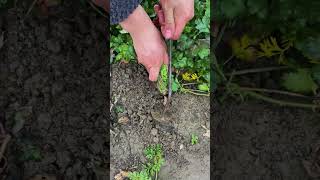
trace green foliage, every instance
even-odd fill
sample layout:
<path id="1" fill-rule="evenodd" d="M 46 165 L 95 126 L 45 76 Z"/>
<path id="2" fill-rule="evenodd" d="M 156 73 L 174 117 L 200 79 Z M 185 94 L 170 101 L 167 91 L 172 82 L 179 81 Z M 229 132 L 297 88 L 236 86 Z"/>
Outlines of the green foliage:
<path id="1" fill-rule="evenodd" d="M 40 149 L 34 146 L 30 145 L 28 145 L 28 146 L 24 152 L 23 152 L 19 158 L 22 161 L 35 160 L 37 161 L 42 159 L 41 152 L 40 154 Z"/>
<path id="2" fill-rule="evenodd" d="M 145 156 L 147 159 L 147 163 L 143 165 L 143 170 L 139 172 L 135 171 L 136 172 L 130 172 L 128 176 L 130 180 L 150 180 L 153 178 L 152 177 L 156 176 L 156 177 L 165 161 L 164 162 L 162 146 L 159 144 L 156 145 L 151 145 L 147 147 L 144 151 Z"/>
<path id="3" fill-rule="evenodd" d="M 287 89 L 294 92 L 307 93 L 313 92 L 315 94 L 318 87 L 318 86 L 314 81 L 312 78 L 312 74 L 310 73 L 309 69 L 298 69 L 298 71 L 297 72 L 293 72 L 287 73 L 283 76 L 283 86 Z"/>
<path id="4" fill-rule="evenodd" d="M 318 8 L 320 5 L 320 1 L 316 0 L 305 1 L 303 0 L 277 0 L 273 1 L 265 0 L 226 0 L 222 1 L 218 1 L 214 11 L 216 12 L 213 18 L 218 22 L 223 22 L 232 19 L 238 19 L 240 23 L 254 25 L 254 32 L 260 35 L 273 32 L 278 31 L 284 36 L 294 40 L 294 46 L 302 52 L 307 57 L 313 60 L 319 60 L 320 56 L 319 52 L 320 37 L 318 33 L 320 30 L 320 12 Z"/>
<path id="5" fill-rule="evenodd" d="M 0 0 L 0 6 L 5 5 L 7 2 L 7 0 Z"/>
<path id="6" fill-rule="evenodd" d="M 151 180 L 151 179 L 147 172 L 146 171 L 142 171 L 138 172 L 137 171 L 129 173 L 128 178 L 131 180 Z"/>
<path id="7" fill-rule="evenodd" d="M 196 73 L 199 78 L 195 82 L 200 84 L 202 83 L 206 83 L 210 85 L 210 0 L 195 0 L 195 16 L 187 25 L 184 30 L 184 31 L 179 40 L 173 42 L 172 51 L 172 65 L 177 71 L 186 70 Z M 122 31 L 120 26 L 116 25 L 111 27 L 111 41 L 110 45 L 114 55 L 114 60 L 111 62 L 118 62 L 123 60 L 129 62 L 136 62 L 136 57 L 130 35 L 127 33 Z M 155 13 L 152 7 L 159 1 L 153 0 L 149 0 L 151 1 L 143 0 L 142 5 L 151 18 L 155 17 Z M 173 81 L 172 88 L 173 92 L 178 91 L 180 86 L 180 82 L 185 80 L 180 77 L 173 77 Z M 158 84 L 158 89 L 160 84 L 161 88 L 160 92 L 164 94 L 166 93 L 165 86 L 166 82 L 162 81 Z"/>
<path id="8" fill-rule="evenodd" d="M 115 112 L 118 113 L 123 113 L 125 110 L 123 106 L 118 105 L 116 106 L 115 107 Z"/>
<path id="9" fill-rule="evenodd" d="M 194 145 L 198 144 L 198 136 L 194 134 L 192 134 L 191 139 L 191 144 Z"/>

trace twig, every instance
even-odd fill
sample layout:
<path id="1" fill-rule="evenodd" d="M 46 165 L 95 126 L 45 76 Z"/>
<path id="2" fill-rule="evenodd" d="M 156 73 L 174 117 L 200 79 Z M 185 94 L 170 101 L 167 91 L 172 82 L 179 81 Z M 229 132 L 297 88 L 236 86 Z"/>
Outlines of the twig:
<path id="1" fill-rule="evenodd" d="M 242 75 L 252 73 L 258 73 L 263 72 L 274 71 L 288 69 L 290 68 L 285 66 L 281 66 L 279 67 L 273 67 L 261 68 L 247 69 L 233 72 L 233 75 Z M 232 74 L 230 73 L 228 73 L 225 75 L 229 76 Z"/>
<path id="2" fill-rule="evenodd" d="M 219 33 L 218 34 L 217 38 L 216 39 L 213 43 L 212 48 L 213 46 L 213 49 L 214 51 L 220 42 L 222 38 L 224 33 L 227 26 L 228 25 L 224 24 L 221 29 Z"/>
<path id="3" fill-rule="evenodd" d="M 98 12 L 96 13 L 98 13 L 105 18 L 108 18 L 105 14 L 98 9 L 90 0 L 87 0 L 87 1 L 94 10 Z"/>
<path id="4" fill-rule="evenodd" d="M 34 7 L 38 0 L 34 0 L 30 6 L 23 20 L 23 21 L 27 18 Z"/>
<path id="5" fill-rule="evenodd" d="M 314 99 L 311 97 L 300 94 L 286 91 L 278 90 L 271 89 L 259 88 L 242 87 L 240 87 L 238 88 L 241 90 L 250 91 L 263 92 L 270 93 L 274 93 L 286 95 L 298 97 L 307 98 Z"/>
<path id="6" fill-rule="evenodd" d="M 306 108 L 316 110 L 314 109 L 320 108 L 320 106 L 319 105 L 311 104 L 300 103 L 292 102 L 281 100 L 279 100 L 265 96 L 255 92 L 249 91 L 245 93 L 255 98 L 263 100 L 267 102 L 268 102 L 280 105 L 281 106 L 289 106 L 293 107 Z"/>
<path id="7" fill-rule="evenodd" d="M 211 95 L 208 93 L 209 94 L 197 93 L 189 89 L 185 89 L 185 87 L 182 91 L 182 92 L 186 92 L 192 94 L 200 96 L 205 96 L 209 97 Z"/>
<path id="8" fill-rule="evenodd" d="M 184 84 L 180 84 L 183 86 L 196 85 L 198 83 L 186 83 Z"/>
<path id="9" fill-rule="evenodd" d="M 0 150 L 0 161 L 2 159 L 6 149 L 7 145 L 11 138 L 12 137 L 8 134 L 7 134 L 2 142 Z"/>
<path id="10" fill-rule="evenodd" d="M 224 62 L 223 66 L 224 66 L 236 56 L 233 54 Z"/>
<path id="11" fill-rule="evenodd" d="M 212 56 L 213 60 L 213 64 L 215 68 L 215 70 L 213 71 L 215 71 L 220 75 L 223 80 L 223 81 L 227 81 L 227 79 L 221 69 L 217 61 L 215 54 L 213 52 Z"/>

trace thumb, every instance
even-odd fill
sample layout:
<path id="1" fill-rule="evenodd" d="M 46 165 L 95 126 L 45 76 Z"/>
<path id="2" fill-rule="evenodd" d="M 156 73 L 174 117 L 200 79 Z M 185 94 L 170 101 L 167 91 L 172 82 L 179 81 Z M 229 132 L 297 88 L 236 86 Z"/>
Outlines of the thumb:
<path id="1" fill-rule="evenodd" d="M 160 67 L 151 67 L 149 70 L 149 80 L 152 81 L 157 81 L 160 69 Z"/>
<path id="2" fill-rule="evenodd" d="M 164 6 L 163 11 L 164 9 L 164 14 L 165 24 L 163 29 L 162 27 L 162 33 L 165 38 L 168 39 L 172 38 L 173 35 L 175 31 L 175 26 L 174 13 L 173 8 L 165 8 Z"/>

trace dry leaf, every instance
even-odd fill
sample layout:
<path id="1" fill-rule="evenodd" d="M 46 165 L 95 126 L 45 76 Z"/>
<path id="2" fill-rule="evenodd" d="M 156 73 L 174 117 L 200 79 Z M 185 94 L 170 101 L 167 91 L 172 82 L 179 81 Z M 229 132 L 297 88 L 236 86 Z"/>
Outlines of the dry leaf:
<path id="1" fill-rule="evenodd" d="M 120 117 L 118 120 L 118 123 L 123 124 L 127 124 L 129 122 L 129 118 L 126 116 L 122 116 L 124 117 Z"/>
<path id="2" fill-rule="evenodd" d="M 124 171 L 120 170 L 120 174 L 119 172 L 115 177 L 114 176 L 115 180 L 124 180 L 124 178 L 128 177 L 129 173 L 128 171 Z"/>

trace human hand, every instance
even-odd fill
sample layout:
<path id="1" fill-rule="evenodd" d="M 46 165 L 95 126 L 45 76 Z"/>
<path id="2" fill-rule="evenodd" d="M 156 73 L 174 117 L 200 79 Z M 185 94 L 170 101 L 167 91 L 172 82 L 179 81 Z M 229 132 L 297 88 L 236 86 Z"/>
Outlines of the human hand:
<path id="1" fill-rule="evenodd" d="M 130 33 L 132 38 L 134 47 L 138 60 L 140 64 L 144 65 L 149 74 L 149 81 L 156 81 L 158 77 L 160 69 L 163 64 L 168 64 L 168 56 L 166 46 L 161 34 L 159 30 L 155 26 L 147 14 L 141 6 L 138 6 L 130 16 L 126 19 L 120 23 L 123 29 Z"/>
<path id="2" fill-rule="evenodd" d="M 157 15 L 159 19 L 159 22 L 161 26 L 161 31 L 163 35 L 166 39 L 171 39 L 178 40 L 181 35 L 185 26 L 194 16 L 194 0 L 160 0 L 160 5 L 155 5 L 154 8 Z"/>

